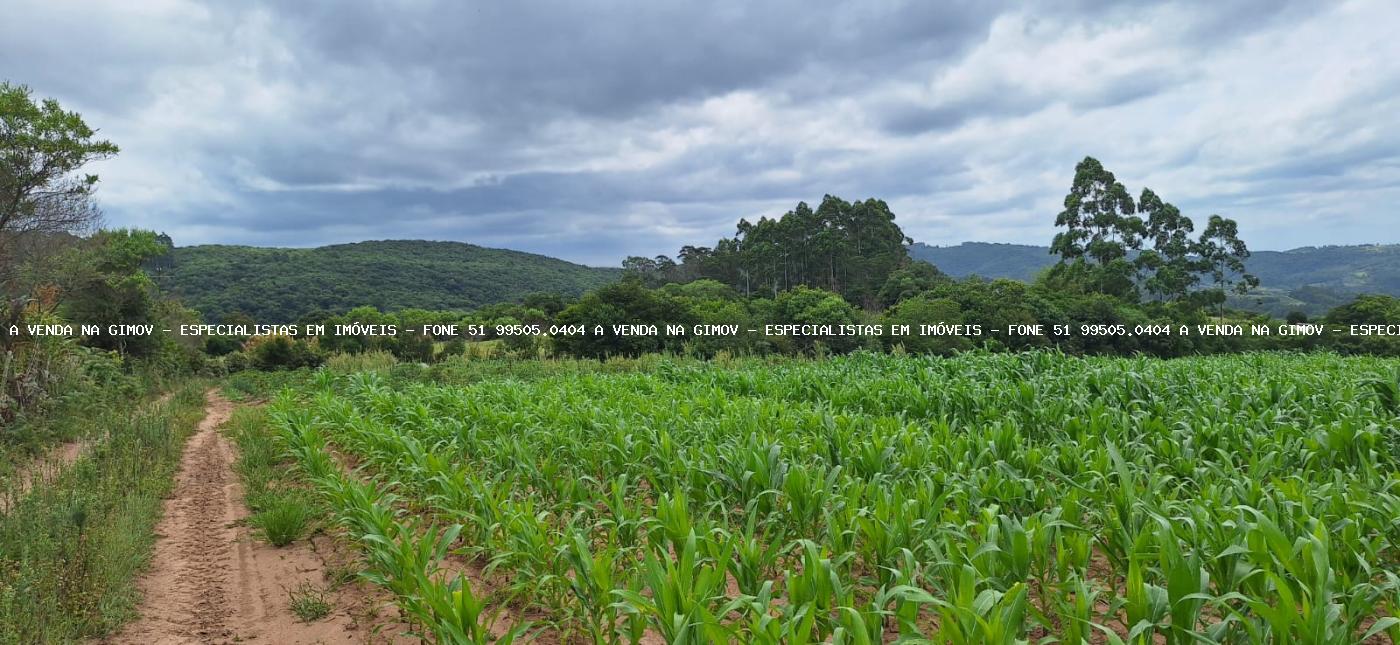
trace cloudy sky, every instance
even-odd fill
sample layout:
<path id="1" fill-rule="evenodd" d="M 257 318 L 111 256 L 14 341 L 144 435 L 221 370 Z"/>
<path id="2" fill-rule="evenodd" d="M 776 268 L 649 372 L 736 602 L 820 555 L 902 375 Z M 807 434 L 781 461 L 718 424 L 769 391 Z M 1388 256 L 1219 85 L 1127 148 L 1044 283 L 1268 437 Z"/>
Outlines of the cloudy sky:
<path id="1" fill-rule="evenodd" d="M 123 152 L 97 168 L 108 224 L 167 230 L 179 245 L 210 243 L 305 246 L 370 239 L 446 239 L 539 252 L 589 264 L 615 265 L 627 254 L 655 255 L 731 234 L 738 217 L 778 216 L 800 200 L 819 201 L 823 194 L 888 200 L 911 237 L 934 245 L 977 240 L 1046 244 L 1077 160 L 1095 155 L 1135 193 L 1147 185 L 1200 221 L 1213 212 L 1235 218 L 1254 249 L 1283 249 L 1312 244 L 1400 242 L 1400 3 L 1389 0 L 1346 2 L 1227 1 L 1135 9 L 1108 2 L 1051 3 L 801 2 L 348 2 L 341 0 L 254 2 L 11 0 L 0 26 L 0 80 L 18 81 L 79 111 Z"/>

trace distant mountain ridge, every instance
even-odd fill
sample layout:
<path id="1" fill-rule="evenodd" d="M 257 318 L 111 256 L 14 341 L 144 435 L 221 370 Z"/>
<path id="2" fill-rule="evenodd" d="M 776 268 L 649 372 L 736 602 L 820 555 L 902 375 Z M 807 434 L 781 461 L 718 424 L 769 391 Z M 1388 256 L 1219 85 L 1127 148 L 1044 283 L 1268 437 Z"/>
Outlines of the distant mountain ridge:
<path id="1" fill-rule="evenodd" d="M 456 242 L 409 240 L 385 240 L 307 248 L 277 248 L 219 245 L 176 247 L 160 262 L 159 283 L 213 322 L 232 312 L 242 312 L 263 323 L 290 322 L 315 310 L 338 312 L 365 304 L 389 311 L 410 308 L 463 311 L 494 303 L 513 301 L 536 291 L 576 295 L 620 279 L 622 269 L 585 266 L 542 255 Z M 1282 316 L 1295 309 L 1316 316 L 1362 292 L 1400 296 L 1400 245 L 1309 246 L 1287 251 L 1256 251 L 1246 263 L 1249 271 L 1261 279 L 1261 288 L 1233 301 L 1234 306 Z M 954 277 L 978 276 L 1030 281 L 1057 260 L 1045 246 L 976 242 L 950 246 L 910 245 L 911 257 L 930 262 Z"/>
<path id="2" fill-rule="evenodd" d="M 1246 262 L 1247 271 L 1261 278 L 1261 288 L 1233 301 L 1235 306 L 1281 315 L 1296 309 L 1314 316 L 1349 300 L 1358 293 L 1377 293 L 1400 296 L 1400 245 L 1336 245 L 1316 247 L 1305 247 L 1284 251 L 1255 251 Z M 959 245 L 942 247 L 916 243 L 909 247 L 911 257 L 932 263 L 944 272 L 955 277 L 978 275 L 988 278 L 1008 278 L 1025 281 L 1033 280 L 1038 273 L 1056 262 L 1048 247 L 1031 245 L 968 242 Z"/>
<path id="3" fill-rule="evenodd" d="M 489 304 L 516 300 L 533 292 L 550 292 L 573 296 L 614 281 L 621 276 L 621 269 L 583 266 L 551 257 L 511 250 L 488 248 L 460 242 L 388 240 L 305 248 L 275 248 L 217 245 L 177 247 L 163 261 L 158 279 L 162 287 L 212 321 L 232 312 L 244 312 L 260 323 L 290 322 L 315 310 L 341 312 L 360 305 L 372 305 L 384 310 L 415 308 L 464 311 Z"/>
<path id="4" fill-rule="evenodd" d="M 933 246 L 917 242 L 908 247 L 911 257 L 931 263 L 948 275 L 961 278 L 975 275 L 991 279 L 1006 278 L 1030 282 L 1042 270 L 1055 263 L 1056 258 L 1050 255 L 1048 247 L 1030 245 L 980 242 L 967 242 L 953 246 Z"/>

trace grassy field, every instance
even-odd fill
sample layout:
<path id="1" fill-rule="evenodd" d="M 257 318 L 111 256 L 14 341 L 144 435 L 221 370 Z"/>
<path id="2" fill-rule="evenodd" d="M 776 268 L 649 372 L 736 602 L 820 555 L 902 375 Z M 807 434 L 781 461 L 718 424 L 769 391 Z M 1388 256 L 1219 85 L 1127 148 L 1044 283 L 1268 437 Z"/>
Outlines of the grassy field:
<path id="1" fill-rule="evenodd" d="M 306 387 L 276 396 L 267 416 L 335 521 L 363 547 L 364 576 L 387 589 L 420 632 L 441 642 L 495 642 L 511 622 L 536 637 L 567 642 L 633 643 L 656 638 L 673 643 L 943 642 L 1346 643 L 1400 639 L 1394 616 L 1400 612 L 1400 361 L 1315 355 L 1248 355 L 1174 360 L 1090 358 L 1034 353 L 933 359 L 863 354 L 831 360 L 716 364 L 660 360 L 645 371 L 596 373 L 572 369 L 520 379 L 503 373 L 466 384 L 418 383 L 372 371 L 341 376 L 323 370 Z"/>

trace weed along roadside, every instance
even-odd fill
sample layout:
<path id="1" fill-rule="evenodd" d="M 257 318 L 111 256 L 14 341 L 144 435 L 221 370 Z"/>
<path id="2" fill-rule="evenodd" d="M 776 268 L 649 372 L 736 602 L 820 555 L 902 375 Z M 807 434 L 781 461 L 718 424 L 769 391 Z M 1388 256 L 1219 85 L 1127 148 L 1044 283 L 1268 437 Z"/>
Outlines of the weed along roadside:
<path id="1" fill-rule="evenodd" d="M 103 428 L 94 436 L 86 436 L 52 446 L 42 456 L 30 460 L 14 469 L 5 480 L 5 485 L 0 487 L 0 514 L 6 513 L 21 499 L 35 488 L 51 484 L 71 466 L 109 438 L 110 428 Z M 176 393 L 172 391 L 161 395 L 149 404 L 157 408 L 164 406 Z"/>
<path id="2" fill-rule="evenodd" d="M 236 469 L 249 517 L 240 531 L 238 543 L 248 545 L 253 560 L 291 564 L 290 570 L 277 572 L 277 590 L 264 589 L 269 608 L 268 615 L 277 617 L 277 626 L 261 624 L 260 631 L 274 642 L 307 643 L 338 641 L 361 643 L 418 643 L 403 635 L 406 626 L 400 623 L 386 597 L 361 579 L 362 564 L 341 532 L 331 523 L 325 507 L 295 469 L 284 444 L 269 425 L 262 406 L 239 408 L 233 415 L 226 434 L 236 443 L 240 454 Z M 288 623 L 288 612 L 299 621 L 295 624 Z"/>

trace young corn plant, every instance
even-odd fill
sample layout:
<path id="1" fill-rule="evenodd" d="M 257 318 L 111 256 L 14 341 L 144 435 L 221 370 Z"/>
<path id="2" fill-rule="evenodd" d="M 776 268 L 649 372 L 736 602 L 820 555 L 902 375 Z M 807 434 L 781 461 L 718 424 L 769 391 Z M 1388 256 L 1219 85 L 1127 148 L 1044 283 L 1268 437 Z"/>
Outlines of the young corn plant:
<path id="1" fill-rule="evenodd" d="M 976 571 L 970 566 L 964 565 L 960 570 L 956 584 L 946 599 L 934 599 L 941 618 L 934 640 L 959 645 L 978 643 L 993 645 L 1016 645 L 1023 642 L 1028 606 L 1028 592 L 1025 583 L 1017 583 L 1004 592 L 989 588 L 977 591 Z"/>
<path id="2" fill-rule="evenodd" d="M 456 576 L 446 581 L 439 580 L 424 572 L 419 572 L 416 579 L 417 587 L 416 595 L 404 604 L 419 623 L 427 626 L 427 633 L 435 642 L 468 645 L 510 645 L 528 632 L 529 624 L 517 624 L 508 628 L 499 636 L 493 635 L 492 626 L 500 613 L 488 611 L 485 601 L 473 592 L 470 582 L 463 576 Z"/>
<path id="3" fill-rule="evenodd" d="M 645 617 L 649 625 L 669 643 L 725 643 L 734 638 L 735 629 L 726 622 L 725 616 L 744 607 L 743 598 L 728 599 L 726 595 L 727 561 L 706 560 L 701 557 L 696 534 L 692 530 L 673 555 L 654 548 L 646 552 L 640 576 L 647 594 L 635 589 L 614 590 L 619 611 Z"/>
<path id="4" fill-rule="evenodd" d="M 595 550 L 590 548 L 586 534 L 576 531 L 571 534 L 571 539 L 563 549 L 563 554 L 570 567 L 570 574 L 567 578 L 574 597 L 580 605 L 584 632 L 593 643 L 615 645 L 622 642 L 623 635 L 619 630 L 620 617 L 614 599 L 614 592 L 618 590 L 615 573 L 620 567 L 620 548 L 607 544 Z"/>

